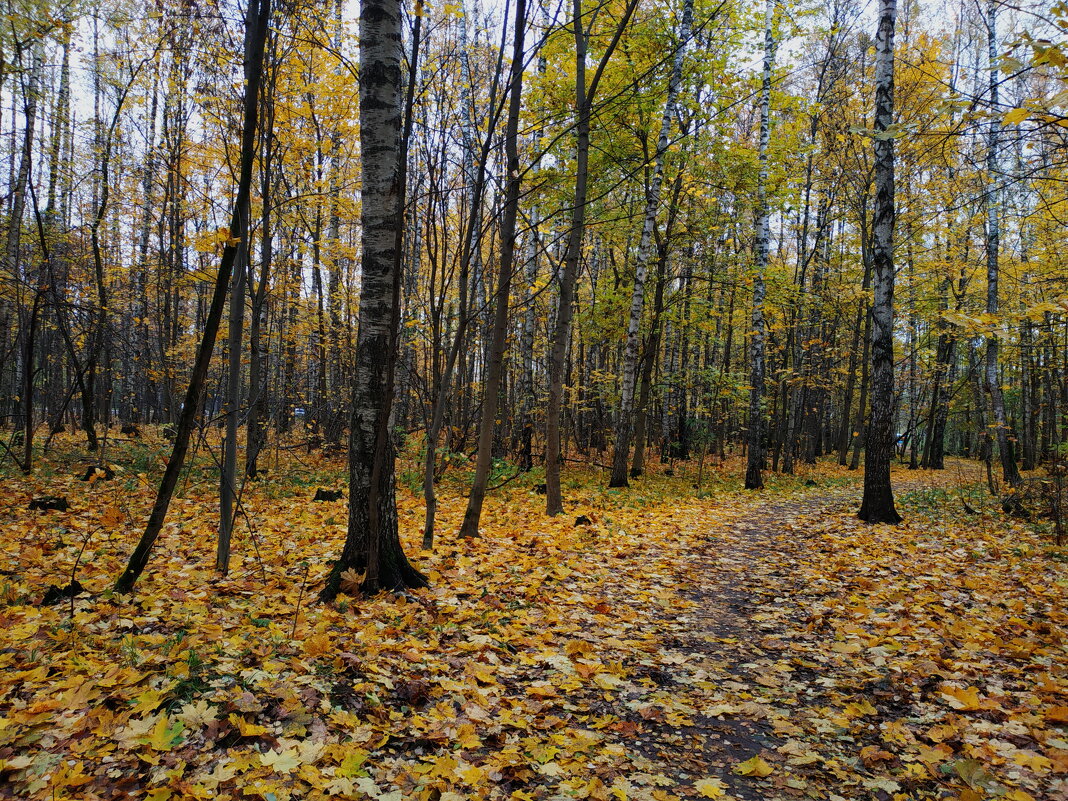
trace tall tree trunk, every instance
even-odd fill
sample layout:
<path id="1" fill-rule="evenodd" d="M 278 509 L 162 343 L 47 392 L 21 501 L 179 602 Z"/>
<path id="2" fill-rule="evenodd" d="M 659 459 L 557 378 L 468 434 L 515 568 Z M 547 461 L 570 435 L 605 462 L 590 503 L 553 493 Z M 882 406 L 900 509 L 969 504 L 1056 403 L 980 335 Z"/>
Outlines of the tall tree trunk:
<path id="1" fill-rule="evenodd" d="M 490 355 L 484 392 L 475 471 L 465 514 L 459 533 L 460 537 L 477 537 L 493 453 L 493 441 L 504 369 L 511 284 L 515 257 L 515 237 L 521 181 L 518 151 L 518 132 L 525 53 L 523 48 L 526 24 L 526 0 L 517 0 L 513 29 L 513 47 L 510 80 L 510 96 L 504 141 L 507 177 L 506 196 L 501 225 L 500 262 L 490 346 Z"/>
<path id="2" fill-rule="evenodd" d="M 560 277 L 556 321 L 551 340 L 548 381 L 549 387 L 546 411 L 546 514 L 555 515 L 563 512 L 560 478 L 562 413 L 566 354 L 571 335 L 575 289 L 584 235 L 588 187 L 588 164 L 593 101 L 602 75 L 637 5 L 638 0 L 629 0 L 612 38 L 601 57 L 587 89 L 585 72 L 589 32 L 583 29 L 581 0 L 573 0 L 573 30 L 575 41 L 575 92 L 576 152 L 575 183 L 569 231 L 563 266 Z"/>
<path id="3" fill-rule="evenodd" d="M 871 316 L 872 380 L 871 415 L 867 433 L 863 496 L 858 518 L 870 523 L 898 523 L 901 519 L 895 508 L 890 476 L 894 434 L 893 315 L 894 273 L 893 248 L 895 171 L 893 138 L 887 133 L 892 123 L 894 104 L 894 31 L 897 11 L 896 0 L 881 0 L 876 40 L 874 153 L 875 167 L 875 203 L 873 217 L 873 274 L 874 296 Z"/>
<path id="4" fill-rule="evenodd" d="M 241 408 L 242 362 L 247 266 L 249 250 L 247 239 L 250 211 L 247 205 L 240 212 L 242 220 L 236 236 L 240 237 L 239 249 L 232 275 L 230 294 L 228 338 L 228 361 L 227 382 L 222 411 L 225 421 L 225 434 L 222 463 L 220 473 L 220 505 L 216 559 L 216 570 L 224 576 L 228 571 L 231 549 L 231 538 L 235 515 L 234 505 L 237 495 L 237 464 L 239 412 Z"/>
<path id="5" fill-rule="evenodd" d="M 616 425 L 612 472 L 609 487 L 628 487 L 628 465 L 633 427 L 633 411 L 639 351 L 638 335 L 644 305 L 645 287 L 649 263 L 653 254 L 653 230 L 660 205 L 660 198 L 665 159 L 678 96 L 681 88 L 683 63 L 691 33 L 693 13 L 693 0 L 684 0 L 680 27 L 656 149 L 653 173 L 646 200 L 641 237 L 639 243 L 623 359 L 621 396 Z"/>
<path id="6" fill-rule="evenodd" d="M 363 592 L 425 586 L 426 578 L 408 562 L 400 543 L 395 499 L 394 452 L 389 429 L 396 355 L 408 142 L 416 65 L 418 61 L 418 27 L 413 43 L 405 131 L 401 127 L 402 49 L 401 32 L 402 14 L 399 0 L 363 0 L 360 19 L 360 91 L 362 275 L 349 450 L 349 514 L 346 541 L 340 558 L 336 561 L 319 598 L 331 602 L 339 592 L 343 571 L 364 569 Z M 422 20 L 422 4 L 416 3 L 415 20 Z"/>
<path id="7" fill-rule="evenodd" d="M 995 318 L 999 310 L 999 214 L 1000 194 L 998 184 L 1000 180 L 999 153 L 1000 110 L 998 104 L 999 69 L 997 52 L 996 11 L 996 0 L 989 0 L 987 8 L 989 88 L 990 117 L 987 141 L 986 175 L 987 184 L 984 200 L 986 216 L 987 286 L 986 313 Z M 1019 486 L 1021 482 L 1006 414 L 1003 392 L 998 378 L 999 338 L 995 331 L 988 336 L 985 358 L 985 387 L 990 399 L 1004 482 L 1011 488 Z"/>
<path id="8" fill-rule="evenodd" d="M 244 247 L 247 234 L 241 227 L 247 217 L 244 211 L 248 207 L 256 146 L 257 114 L 264 48 L 269 26 L 271 0 L 250 0 L 245 16 L 245 90 L 239 181 L 229 229 L 236 239 L 225 244 L 200 345 L 197 352 L 184 404 L 181 411 L 173 448 L 145 530 L 126 567 L 115 586 L 115 592 L 129 593 L 147 564 L 151 550 L 162 528 L 179 475 L 187 454 L 225 304 L 228 287 L 239 247 Z"/>
<path id="9" fill-rule="evenodd" d="M 23 274 L 20 256 L 22 222 L 25 210 L 25 201 L 31 174 L 35 127 L 38 109 L 39 81 L 41 58 L 38 48 L 34 44 L 30 53 L 30 63 L 23 89 L 23 108 L 25 124 L 15 180 L 11 184 L 11 207 L 4 253 L 4 274 L 16 282 L 30 284 L 32 280 Z M 22 418 L 19 424 L 24 432 L 25 441 L 32 439 L 32 432 L 26 420 L 30 412 L 27 398 L 22 398 Z M 25 360 L 26 351 L 23 347 L 22 386 L 11 395 L 24 394 L 28 372 L 32 373 L 32 365 Z M 35 298 L 33 311 L 31 315 L 35 327 L 39 300 Z M 22 47 L 17 48 L 18 65 L 22 67 Z M 12 125 L 14 129 L 16 117 L 12 114 Z M 0 303 L 7 305 L 8 301 L 4 299 Z"/>
<path id="10" fill-rule="evenodd" d="M 859 398 L 853 433 L 853 449 L 848 470 L 857 470 L 860 465 L 860 455 L 866 444 L 867 438 L 867 427 L 866 423 L 869 413 L 870 372 L 871 362 L 870 358 L 872 345 L 872 310 L 864 298 L 863 303 L 864 329 Z M 866 224 L 861 224 L 862 258 L 870 265 L 874 261 Z M 871 265 L 865 269 L 873 269 Z M 866 203 L 864 213 L 866 216 Z"/>
<path id="11" fill-rule="evenodd" d="M 641 377 L 638 402 L 635 412 L 635 442 L 630 477 L 635 478 L 643 474 L 646 448 L 648 407 L 651 395 L 653 375 L 660 349 L 661 333 L 661 323 L 664 305 L 670 242 L 672 235 L 683 182 L 683 174 L 681 168 L 673 186 L 667 221 L 658 254 L 654 294 L 652 320 L 649 333 L 645 341 L 641 361 Z M 669 365 L 668 372 L 674 376 L 674 365 Z M 665 445 L 668 439 L 665 435 Z"/>
<path id="12" fill-rule="evenodd" d="M 260 226 L 260 269 L 251 300 L 249 335 L 250 364 L 249 371 L 249 408 L 246 426 L 246 452 L 245 475 L 250 478 L 257 478 L 259 456 L 266 443 L 266 430 L 268 410 L 269 351 L 263 340 L 269 322 L 267 292 L 271 275 L 274 247 L 274 234 L 272 212 L 274 177 L 273 162 L 275 154 L 274 129 L 274 92 L 277 69 L 275 39 L 269 38 L 266 79 L 261 99 L 262 121 L 260 168 L 261 211 Z"/>
<path id="13" fill-rule="evenodd" d="M 754 268 L 750 349 L 750 385 L 747 442 L 747 463 L 744 484 L 746 489 L 763 489 L 762 472 L 765 464 L 764 441 L 763 397 L 765 378 L 765 336 L 764 303 L 766 290 L 765 279 L 769 255 L 769 211 L 767 195 L 768 167 L 768 148 L 770 136 L 770 102 L 771 78 L 776 46 L 773 28 L 775 0 L 766 0 L 765 11 L 764 47 L 760 104 L 760 125 L 758 149 L 759 168 L 757 189 L 756 250 L 756 263 Z"/>

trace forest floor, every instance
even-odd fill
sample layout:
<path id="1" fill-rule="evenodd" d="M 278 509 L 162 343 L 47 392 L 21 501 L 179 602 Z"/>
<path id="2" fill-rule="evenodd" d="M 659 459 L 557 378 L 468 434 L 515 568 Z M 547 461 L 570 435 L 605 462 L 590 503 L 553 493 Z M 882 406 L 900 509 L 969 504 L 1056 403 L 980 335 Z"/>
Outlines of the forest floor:
<path id="1" fill-rule="evenodd" d="M 937 473 L 894 470 L 902 526 L 866 526 L 855 519 L 860 476 L 829 464 L 801 467 L 795 476 L 770 476 L 764 493 L 741 492 L 739 463 L 705 467 L 699 492 L 696 465 L 680 464 L 638 479 L 628 490 L 607 490 L 593 468 L 566 472 L 567 517 L 546 519 L 534 474 L 513 481 L 488 500 L 481 539 L 458 542 L 454 536 L 464 509 L 462 473 L 450 473 L 441 484 L 440 541 L 432 553 L 417 549 L 423 506 L 402 468 L 397 500 L 408 554 L 430 579 L 430 589 L 316 605 L 312 600 L 344 536 L 345 501 L 310 503 L 316 487 L 338 488 L 344 466 L 318 457 L 283 456 L 244 496 L 245 519 L 229 576 L 214 575 L 214 475 L 208 457 L 190 471 L 145 575 L 131 596 L 109 592 L 146 520 L 166 444 L 153 436 L 111 447 L 115 478 L 82 483 L 85 466 L 74 442 L 61 442 L 31 479 L 5 471 L 0 480 L 0 797 L 59 799 L 129 798 L 400 799 L 850 799 L 1068 800 L 1067 550 L 1053 545 L 1045 527 L 1005 518 L 970 464 Z M 43 495 L 66 496 L 70 510 L 30 512 L 28 502 Z M 73 598 L 44 596 L 75 578 L 84 590 Z"/>

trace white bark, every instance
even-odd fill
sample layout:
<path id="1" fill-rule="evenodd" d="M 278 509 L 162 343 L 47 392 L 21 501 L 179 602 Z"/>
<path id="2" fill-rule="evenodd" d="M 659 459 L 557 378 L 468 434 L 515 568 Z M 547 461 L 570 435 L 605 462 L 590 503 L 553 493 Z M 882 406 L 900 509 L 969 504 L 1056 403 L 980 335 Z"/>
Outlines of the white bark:
<path id="1" fill-rule="evenodd" d="M 639 349 L 638 333 L 644 306 L 645 285 L 648 275 L 648 267 L 653 255 L 653 230 L 659 208 L 664 169 L 664 162 L 682 79 L 682 68 L 691 32 L 693 13 L 693 0 L 684 0 L 677 47 L 674 57 L 656 149 L 653 174 L 648 192 L 635 269 L 635 281 L 631 300 L 624 353 L 621 397 L 617 420 L 614 456 L 610 487 L 628 486 L 627 469 L 633 422 L 632 417 L 636 384 Z"/>

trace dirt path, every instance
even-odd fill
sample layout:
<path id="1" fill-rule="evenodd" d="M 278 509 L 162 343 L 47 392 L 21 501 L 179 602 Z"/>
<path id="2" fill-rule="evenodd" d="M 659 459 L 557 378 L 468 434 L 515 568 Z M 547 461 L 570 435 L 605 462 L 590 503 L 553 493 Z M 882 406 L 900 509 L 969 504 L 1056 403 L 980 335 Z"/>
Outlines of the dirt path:
<path id="1" fill-rule="evenodd" d="M 650 770 L 683 782 L 717 777 L 732 798 L 758 801 L 801 796 L 804 782 L 778 769 L 783 759 L 781 749 L 789 741 L 793 698 L 819 697 L 819 673 L 791 658 L 790 637 L 801 635 L 805 622 L 773 615 L 778 600 L 792 595 L 798 579 L 790 564 L 800 547 L 805 522 L 855 504 L 855 488 L 820 493 L 818 488 L 799 498 L 763 503 L 731 526 L 708 521 L 709 535 L 698 540 L 679 565 L 684 607 L 662 619 L 663 652 L 660 666 L 646 671 L 654 688 L 629 704 L 628 748 L 639 750 L 650 761 Z"/>

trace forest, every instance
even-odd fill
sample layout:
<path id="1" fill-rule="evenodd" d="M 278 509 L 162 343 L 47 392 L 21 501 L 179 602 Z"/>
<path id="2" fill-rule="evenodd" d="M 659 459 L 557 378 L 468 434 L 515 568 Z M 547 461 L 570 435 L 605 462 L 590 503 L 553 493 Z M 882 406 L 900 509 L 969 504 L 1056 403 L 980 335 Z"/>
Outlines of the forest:
<path id="1" fill-rule="evenodd" d="M 301 1 L 297 0 L 3 0 L 0 46 L 0 672 L 0 798 L 494 799 L 951 799 L 1068 800 L 1068 254 L 1068 4 L 995 0 L 621 0 Z"/>

